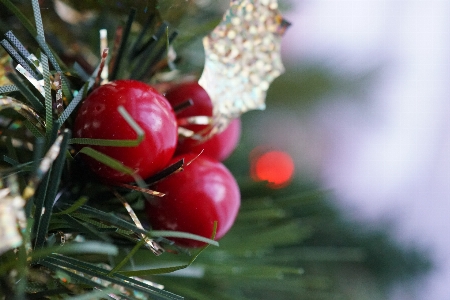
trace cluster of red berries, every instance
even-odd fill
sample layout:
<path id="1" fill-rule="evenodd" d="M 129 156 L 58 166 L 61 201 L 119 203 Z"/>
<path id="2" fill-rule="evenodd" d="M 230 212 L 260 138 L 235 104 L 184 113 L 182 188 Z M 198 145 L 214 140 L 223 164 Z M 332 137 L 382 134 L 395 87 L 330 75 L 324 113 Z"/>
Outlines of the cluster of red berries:
<path id="1" fill-rule="evenodd" d="M 98 87 L 89 94 L 80 107 L 74 125 L 74 136 L 79 138 L 121 140 L 132 140 L 137 138 L 136 133 L 117 110 L 122 105 L 144 132 L 144 138 L 137 147 L 94 146 L 90 147 L 119 161 L 124 165 L 134 170 L 135 174 L 145 179 L 157 173 L 173 163 L 183 158 L 185 162 L 190 162 L 183 171 L 170 175 L 159 182 L 152 188 L 166 195 L 147 203 L 146 210 L 152 228 L 156 230 L 173 230 L 191 233 L 209 238 L 212 234 L 215 220 L 217 223 L 216 239 L 219 239 L 232 227 L 240 206 L 240 193 L 236 181 L 230 172 L 221 162 L 230 155 L 236 146 L 240 135 L 240 120 L 234 120 L 227 129 L 204 142 L 187 138 L 178 138 L 178 123 L 185 118 L 196 116 L 212 116 L 212 103 L 206 91 L 196 82 L 184 83 L 173 87 L 163 96 L 154 88 L 144 83 L 133 80 L 117 80 Z M 84 158 L 92 171 L 102 179 L 114 183 L 124 183 L 133 181 L 133 177 L 113 169 L 89 157 Z M 177 244 L 188 247 L 197 247 L 205 244 L 194 240 L 178 239 Z M 172 108 L 190 99 L 194 104 L 176 115 Z M 196 132 L 203 129 L 205 125 L 182 125 L 188 129 Z"/>

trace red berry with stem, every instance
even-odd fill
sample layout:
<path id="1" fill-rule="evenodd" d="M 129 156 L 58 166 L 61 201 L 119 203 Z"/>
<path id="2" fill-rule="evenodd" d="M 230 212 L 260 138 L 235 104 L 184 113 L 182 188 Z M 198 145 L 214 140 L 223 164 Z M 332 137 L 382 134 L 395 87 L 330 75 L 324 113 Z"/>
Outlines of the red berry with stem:
<path id="1" fill-rule="evenodd" d="M 176 152 L 178 154 L 193 152 L 191 153 L 199 153 L 203 150 L 203 154 L 207 155 L 219 161 L 222 161 L 229 157 L 236 147 L 240 138 L 241 128 L 241 121 L 238 119 L 232 121 L 224 131 L 216 135 L 205 141 L 201 141 L 190 138 L 184 138 L 180 137 Z M 188 117 L 199 116 L 205 116 L 212 117 L 213 106 L 210 98 L 206 91 L 196 82 L 187 82 L 178 85 L 169 90 L 165 96 L 174 107 L 190 99 L 192 100 L 193 105 L 183 110 L 177 114 L 177 119 L 180 120 Z M 184 127 L 195 132 L 198 132 L 208 127 L 206 125 L 184 125 Z"/>
<path id="2" fill-rule="evenodd" d="M 133 119 L 144 131 L 144 138 L 138 146 L 129 147 L 103 146 L 89 146 L 119 161 L 125 166 L 134 170 L 136 175 L 145 178 L 163 169 L 173 156 L 177 142 L 177 126 L 174 112 L 168 101 L 153 88 L 145 83 L 133 80 L 118 80 L 103 85 L 95 89 L 83 102 L 76 117 L 74 127 L 74 137 L 80 138 L 124 140 L 133 140 L 137 139 L 137 134 L 118 111 L 118 106 L 123 106 Z M 133 181 L 133 177 L 113 169 L 87 156 L 86 161 L 93 172 L 103 179 L 116 183 Z"/>
<path id="3" fill-rule="evenodd" d="M 166 194 L 163 198 L 152 199 L 146 206 L 146 211 L 152 228 L 156 230 L 170 230 L 186 232 L 210 238 L 213 232 L 214 221 L 217 221 L 216 239 L 223 237 L 233 225 L 240 206 L 240 192 L 236 181 L 227 168 L 221 163 L 203 155 L 196 158 L 197 154 L 184 154 L 173 158 L 172 163 L 184 158 L 185 163 L 192 161 L 189 165 L 185 166 L 184 170 L 169 176 L 157 184 L 153 189 Z M 202 247 L 205 243 L 195 240 L 178 238 L 174 239 L 178 245 L 188 247 Z"/>
<path id="4" fill-rule="evenodd" d="M 196 82 L 185 82 L 174 86 L 173 88 L 169 89 L 165 96 L 172 106 L 176 106 L 190 99 L 193 101 L 193 105 L 177 113 L 177 118 L 183 118 L 195 116 L 199 115 L 206 116 L 212 116 L 213 106 L 210 98 L 206 91 Z"/>

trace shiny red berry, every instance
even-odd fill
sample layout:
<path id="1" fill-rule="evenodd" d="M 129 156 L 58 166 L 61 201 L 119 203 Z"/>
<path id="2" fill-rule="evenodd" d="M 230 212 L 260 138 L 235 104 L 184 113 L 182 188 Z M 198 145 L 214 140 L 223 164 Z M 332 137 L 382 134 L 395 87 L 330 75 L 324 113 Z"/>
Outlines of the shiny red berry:
<path id="1" fill-rule="evenodd" d="M 238 119 L 232 121 L 225 131 L 215 135 L 211 138 L 205 141 L 201 142 L 197 140 L 189 138 L 180 138 L 178 144 L 176 154 L 189 153 L 199 153 L 203 150 L 203 154 L 207 155 L 217 160 L 222 161 L 229 157 L 236 147 L 240 138 L 241 128 L 241 123 Z M 167 92 L 166 97 L 172 106 L 176 106 L 190 99 L 192 100 L 193 105 L 183 110 L 177 114 L 177 119 L 181 120 L 184 118 L 196 116 L 212 116 L 213 110 L 213 106 L 210 98 L 206 91 L 196 82 L 185 82 L 174 87 Z M 185 125 L 184 127 L 195 132 L 198 132 L 207 127 L 204 125 Z"/>
<path id="2" fill-rule="evenodd" d="M 200 155 L 180 172 L 174 174 L 163 180 L 153 188 L 158 191 L 165 193 L 164 197 L 155 199 L 147 203 L 146 210 L 152 228 L 156 230 L 170 230 L 186 232 L 210 238 L 213 232 L 214 221 L 218 222 L 216 239 L 223 237 L 233 225 L 240 206 L 240 193 L 236 180 L 224 165 L 206 156 Z M 203 242 L 187 239 L 174 239 L 178 245 L 189 247 L 197 247 L 204 246 Z M 186 154 L 174 157 L 173 162 L 184 158 L 186 163 L 195 158 L 196 154 Z"/>
<path id="3" fill-rule="evenodd" d="M 203 151 L 202 155 L 206 155 L 214 159 L 219 161 L 223 161 L 230 156 L 237 146 L 240 138 L 241 128 L 241 123 L 240 119 L 234 119 L 228 126 L 224 131 L 220 133 L 213 136 L 207 140 L 202 142 L 197 140 L 185 138 L 179 140 L 178 145 L 176 149 L 176 154 L 188 153 L 190 152 L 195 153 L 199 153 Z"/>
<path id="4" fill-rule="evenodd" d="M 183 110 L 177 114 L 177 118 L 183 118 L 200 115 L 207 116 L 212 116 L 213 106 L 210 98 L 206 91 L 196 82 L 185 82 L 174 86 L 173 88 L 169 89 L 165 96 L 172 106 L 176 106 L 190 99 L 193 101 L 193 105 Z"/>
<path id="5" fill-rule="evenodd" d="M 153 88 L 144 83 L 133 80 L 118 80 L 103 85 L 95 89 L 83 102 L 76 117 L 74 127 L 74 137 L 81 138 L 125 140 L 132 140 L 138 138 L 135 132 L 117 110 L 119 106 L 123 106 L 130 115 L 143 130 L 145 135 L 143 140 L 138 146 L 130 147 L 89 146 L 119 161 L 124 165 L 134 170 L 137 175 L 145 178 L 163 169 L 173 156 L 177 142 L 177 126 L 174 112 L 168 101 Z M 133 181 L 133 177 L 115 170 L 89 157 L 85 157 L 88 165 L 97 176 L 112 182 L 128 182 Z"/>

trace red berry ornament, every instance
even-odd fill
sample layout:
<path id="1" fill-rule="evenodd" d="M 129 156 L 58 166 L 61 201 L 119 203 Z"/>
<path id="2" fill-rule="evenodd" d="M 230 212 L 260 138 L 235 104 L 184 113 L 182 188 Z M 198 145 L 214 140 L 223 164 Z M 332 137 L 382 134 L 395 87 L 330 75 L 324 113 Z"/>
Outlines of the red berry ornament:
<path id="1" fill-rule="evenodd" d="M 165 96 L 172 106 L 176 106 L 190 99 L 192 100 L 194 105 L 187 108 L 183 110 L 177 114 L 177 118 L 183 118 L 195 116 L 199 115 L 206 116 L 212 116 L 213 108 L 211 100 L 209 96 L 205 90 L 196 82 L 186 82 L 177 85 L 169 90 L 165 95 Z"/>
<path id="2" fill-rule="evenodd" d="M 189 153 L 199 153 L 203 150 L 203 154 L 219 161 L 222 161 L 229 157 L 236 147 L 240 138 L 241 128 L 241 121 L 237 119 L 232 121 L 225 131 L 215 135 L 211 138 L 203 142 L 189 138 L 180 138 L 177 147 L 176 154 Z M 191 99 L 194 105 L 183 110 L 176 115 L 178 119 L 196 116 L 212 116 L 213 108 L 211 100 L 206 91 L 196 82 L 187 82 L 178 85 L 168 91 L 166 97 L 173 107 Z M 197 132 L 206 128 L 206 125 L 184 125 L 188 129 Z"/>
<path id="3" fill-rule="evenodd" d="M 191 233 L 208 238 L 212 236 L 214 221 L 218 222 L 216 239 L 220 239 L 231 227 L 237 215 L 240 205 L 240 192 L 235 179 L 224 165 L 206 156 L 201 155 L 197 158 L 182 171 L 168 177 L 156 185 L 155 190 L 165 193 L 164 197 L 153 200 L 147 203 L 146 210 L 150 223 L 155 230 L 171 230 Z M 205 245 L 203 242 L 187 239 L 174 239 L 178 245 L 189 247 L 199 247 Z M 186 154 L 174 157 L 173 162 L 177 161 L 184 157 L 186 163 L 197 157 L 195 154 Z"/>
<path id="4" fill-rule="evenodd" d="M 134 170 L 137 175 L 145 178 L 161 170 L 166 167 L 174 153 L 177 142 L 177 127 L 175 115 L 168 101 L 153 88 L 141 82 L 132 80 L 117 80 L 98 87 L 84 100 L 78 112 L 74 126 L 74 137 L 82 138 L 130 140 L 138 138 L 135 132 L 117 110 L 119 106 L 123 106 L 145 133 L 144 140 L 137 146 L 131 147 L 90 146 L 93 148 L 119 161 L 124 165 Z M 86 160 L 92 171 L 102 178 L 114 182 L 128 182 L 133 181 L 133 177 L 115 170 L 87 156 Z"/>
<path id="5" fill-rule="evenodd" d="M 230 156 L 236 147 L 238 143 L 240 138 L 241 128 L 241 123 L 240 119 L 234 119 L 223 132 L 215 135 L 203 142 L 192 139 L 187 138 L 179 140 L 178 145 L 176 149 L 176 154 L 188 153 L 190 152 L 195 153 L 199 153 L 203 150 L 202 155 L 206 155 L 214 159 L 219 161 L 223 161 Z"/>

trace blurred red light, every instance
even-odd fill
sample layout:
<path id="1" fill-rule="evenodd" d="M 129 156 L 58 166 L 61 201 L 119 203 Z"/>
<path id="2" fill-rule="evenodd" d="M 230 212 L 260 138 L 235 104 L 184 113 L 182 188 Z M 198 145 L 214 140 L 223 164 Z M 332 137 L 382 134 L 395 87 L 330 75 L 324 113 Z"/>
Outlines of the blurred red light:
<path id="1" fill-rule="evenodd" d="M 288 153 L 281 151 L 273 150 L 258 155 L 254 157 L 251 161 L 251 175 L 254 181 L 267 181 L 269 187 L 274 189 L 281 188 L 287 186 L 290 182 L 293 176 L 294 172 L 294 163 L 292 157 Z"/>

